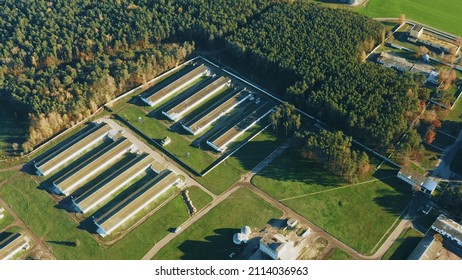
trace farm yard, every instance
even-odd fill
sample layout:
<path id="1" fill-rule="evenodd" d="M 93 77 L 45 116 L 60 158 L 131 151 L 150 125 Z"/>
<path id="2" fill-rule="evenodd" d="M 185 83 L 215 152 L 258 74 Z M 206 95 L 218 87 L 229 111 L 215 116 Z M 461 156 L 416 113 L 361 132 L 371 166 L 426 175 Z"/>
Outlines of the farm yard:
<path id="1" fill-rule="evenodd" d="M 213 259 L 217 260 L 222 259 L 229 259 L 229 255 L 238 250 L 240 246 L 233 243 L 233 236 L 242 226 L 247 225 L 251 227 L 253 231 L 257 231 L 263 228 L 272 219 L 282 218 L 283 212 L 269 204 L 245 188 L 241 188 L 236 191 L 229 197 L 199 220 L 192 226 L 181 233 L 157 254 L 155 255 L 155 259 L 165 259 L 169 260 L 180 259 Z M 233 214 L 229 215 L 231 209 Z"/>

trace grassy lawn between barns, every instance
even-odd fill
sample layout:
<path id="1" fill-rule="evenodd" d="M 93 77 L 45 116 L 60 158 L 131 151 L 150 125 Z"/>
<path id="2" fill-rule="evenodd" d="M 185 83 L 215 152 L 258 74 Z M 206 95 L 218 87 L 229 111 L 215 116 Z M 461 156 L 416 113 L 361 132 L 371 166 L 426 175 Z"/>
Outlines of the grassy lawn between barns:
<path id="1" fill-rule="evenodd" d="M 364 178 L 361 182 L 354 184 L 348 184 L 329 172 L 321 168 L 318 164 L 303 158 L 295 150 L 288 150 L 260 173 L 251 180 L 258 187 L 319 226 L 331 234 L 349 245 L 363 254 L 372 254 L 383 240 L 382 238 L 393 225 L 411 199 L 411 189 L 396 178 L 396 169 L 381 169 L 370 177 Z"/>
<path id="2" fill-rule="evenodd" d="M 263 228 L 270 219 L 280 218 L 284 213 L 266 202 L 247 189 L 241 188 L 236 191 L 225 200 L 219 204 L 203 217 L 181 233 L 166 246 L 159 251 L 154 258 L 159 259 L 228 259 L 230 254 L 238 250 L 240 246 L 233 244 L 233 234 L 239 231 L 242 226 L 247 225 L 251 227 L 253 231 Z"/>
<path id="3" fill-rule="evenodd" d="M 47 245 L 51 247 L 54 255 L 59 259 L 141 259 L 151 247 L 169 233 L 171 229 L 176 227 L 189 218 L 185 203 L 180 195 L 176 197 L 128 234 L 113 245 L 107 246 L 98 243 L 86 230 L 78 229 L 78 225 L 65 210 L 55 208 L 56 204 L 47 192 L 37 189 L 37 184 L 29 175 L 21 174 L 0 187 L 0 195 L 29 226 L 34 233 L 44 240 Z M 209 196 L 205 192 L 198 190 L 194 190 L 195 199 L 202 202 L 196 205 L 197 209 L 207 201 Z"/>
<path id="4" fill-rule="evenodd" d="M 253 168 L 279 146 L 285 139 L 275 136 L 268 129 L 258 135 L 229 158 L 203 177 L 195 176 L 195 179 L 215 194 L 220 194 L 239 180 L 241 176 Z M 144 117 L 142 122 L 138 122 L 138 116 L 144 116 L 143 112 L 140 108 L 133 106 L 128 106 L 120 111 L 119 116 L 125 119 L 138 129 L 153 139 L 158 140 L 166 136 L 170 137 L 171 141 L 165 148 L 196 171 L 201 171 L 213 163 L 216 159 L 206 152 L 196 147 L 192 147 L 189 140 L 175 132 L 171 131 L 157 120 L 152 118 Z M 189 151 L 189 158 L 185 155 Z"/>

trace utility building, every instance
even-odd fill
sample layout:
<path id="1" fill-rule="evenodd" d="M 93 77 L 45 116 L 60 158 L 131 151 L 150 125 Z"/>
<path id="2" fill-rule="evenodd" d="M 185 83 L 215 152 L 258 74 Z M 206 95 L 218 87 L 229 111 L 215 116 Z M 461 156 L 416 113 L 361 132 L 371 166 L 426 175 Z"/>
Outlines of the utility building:
<path id="1" fill-rule="evenodd" d="M 212 105 L 210 109 L 203 112 L 185 123 L 182 124 L 183 128 L 194 135 L 201 133 L 203 131 L 224 115 L 228 113 L 240 104 L 251 97 L 251 95 L 244 87 L 244 89 L 227 96 L 219 101 Z"/>
<path id="2" fill-rule="evenodd" d="M 121 157 L 127 152 L 135 147 L 127 138 L 122 137 L 120 138 L 104 148 L 100 151 L 92 155 L 87 159 L 72 169 L 61 176 L 53 182 L 53 186 L 62 194 L 66 196 L 68 195 L 85 181 Z"/>
<path id="3" fill-rule="evenodd" d="M 432 179 L 428 178 L 425 176 L 420 174 L 408 167 L 402 167 L 399 172 L 398 171 L 397 177 L 411 185 L 414 186 L 418 187 L 422 192 L 428 195 L 431 195 L 438 185 L 437 182 Z"/>
<path id="4" fill-rule="evenodd" d="M 180 119 L 190 111 L 209 98 L 231 84 L 230 78 L 220 77 L 192 95 L 192 96 L 167 111 L 162 111 L 163 114 L 173 121 L 176 121 Z"/>
<path id="5" fill-rule="evenodd" d="M 75 157 L 105 137 L 111 129 L 111 128 L 107 123 L 94 124 L 90 129 L 80 133 L 58 148 L 48 154 L 38 161 L 34 161 L 34 165 L 36 169 L 36 173 L 41 176 L 45 176 L 56 170 Z"/>
<path id="6" fill-rule="evenodd" d="M 108 235 L 140 211 L 151 203 L 157 198 L 164 193 L 171 187 L 180 182 L 179 178 L 172 170 L 164 170 L 154 178 L 136 190 L 105 213 L 99 217 L 94 219 L 94 222 L 97 227 L 97 233 L 103 237 Z"/>
<path id="7" fill-rule="evenodd" d="M 22 250 L 26 250 L 30 247 L 28 242 L 25 237 L 18 233 L 14 233 L 4 232 L 0 234 L 0 260 L 8 260 L 12 258 Z"/>
<path id="8" fill-rule="evenodd" d="M 223 131 L 220 131 L 207 140 L 207 144 L 217 151 L 220 152 L 224 152 L 229 144 L 240 136 L 246 131 L 253 126 L 260 120 L 269 114 L 274 108 L 274 104 L 267 102 L 261 102 L 254 110 L 237 124 Z"/>
<path id="9" fill-rule="evenodd" d="M 143 153 L 145 154 L 138 155 L 134 158 L 109 176 L 86 191 L 76 198 L 72 200 L 79 212 L 86 213 L 102 202 L 108 199 L 112 195 L 121 189 L 144 172 L 150 167 L 157 173 L 164 169 L 161 165 L 154 160 L 149 154 Z"/>
<path id="10" fill-rule="evenodd" d="M 144 97 L 142 95 L 141 99 L 151 107 L 155 106 L 159 104 L 176 93 L 177 93 L 191 85 L 193 82 L 202 76 L 208 74 L 209 71 L 203 64 L 194 68 L 178 79 L 162 88 L 162 89 Z"/>

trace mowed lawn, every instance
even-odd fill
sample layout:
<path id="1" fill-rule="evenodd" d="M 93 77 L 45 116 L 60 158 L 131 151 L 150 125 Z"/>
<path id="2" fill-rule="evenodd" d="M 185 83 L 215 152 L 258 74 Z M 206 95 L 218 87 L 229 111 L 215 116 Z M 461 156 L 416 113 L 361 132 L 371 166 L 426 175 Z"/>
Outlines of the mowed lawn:
<path id="1" fill-rule="evenodd" d="M 293 150 L 288 150 L 271 164 L 259 175 L 254 178 L 252 182 L 258 187 L 319 226 L 337 238 L 363 254 L 371 254 L 374 248 L 388 230 L 406 207 L 412 197 L 410 187 L 396 179 L 396 170 L 379 170 L 371 177 L 360 183 L 350 184 L 343 182 L 331 173 L 323 169 L 319 165 L 304 159 Z"/>
<path id="2" fill-rule="evenodd" d="M 278 209 L 263 200 L 247 189 L 241 188 L 236 191 L 225 200 L 219 204 L 203 217 L 197 221 L 190 227 L 186 229 L 156 254 L 155 259 L 228 259 L 229 255 L 240 247 L 232 242 L 234 233 L 239 232 L 241 227 L 245 225 L 250 226 L 253 231 L 262 229 L 270 219 L 282 217 L 283 213 Z"/>
<path id="3" fill-rule="evenodd" d="M 359 12 L 374 18 L 383 18 L 390 17 L 397 18 L 404 13 L 407 19 L 411 19 L 454 34 L 457 35 L 462 36 L 462 23 L 461 19 L 462 9 L 462 3 L 458 0 L 446 0 L 442 1 L 426 0 L 370 0 L 367 4 L 365 8 L 358 8 Z"/>
<path id="4" fill-rule="evenodd" d="M 79 224 L 75 222 L 65 210 L 56 208 L 56 204 L 47 192 L 37 189 L 37 184 L 29 175 L 21 174 L 0 187 L 0 195 L 13 209 L 37 236 L 41 237 L 47 245 L 51 247 L 54 255 L 59 259 L 141 259 L 153 245 L 169 233 L 171 229 L 176 227 L 188 219 L 189 215 L 182 197 L 178 195 L 131 232 L 111 246 L 100 245 L 86 230 L 78 228 Z M 194 188 L 194 198 L 199 204 L 195 206 L 198 210 L 210 200 L 210 196 L 201 190 Z"/>
<path id="5" fill-rule="evenodd" d="M 195 179 L 215 194 L 221 194 L 240 179 L 242 175 L 250 171 L 281 145 L 285 139 L 279 138 L 267 130 L 258 135 L 244 146 L 225 161 L 203 177 L 196 176 Z"/>

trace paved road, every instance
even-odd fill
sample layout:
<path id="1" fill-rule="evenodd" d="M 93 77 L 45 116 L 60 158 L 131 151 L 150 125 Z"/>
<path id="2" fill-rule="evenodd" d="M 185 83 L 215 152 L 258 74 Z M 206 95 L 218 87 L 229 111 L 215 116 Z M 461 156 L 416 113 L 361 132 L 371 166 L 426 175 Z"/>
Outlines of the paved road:
<path id="1" fill-rule="evenodd" d="M 118 130 L 123 130 L 128 131 L 123 136 L 127 138 L 141 150 L 150 154 L 154 159 L 167 168 L 168 168 L 180 175 L 184 176 L 186 185 L 191 186 L 195 185 L 199 187 L 213 198 L 217 196 L 214 194 L 195 180 L 182 170 L 172 163 L 162 155 L 156 152 L 141 140 L 134 135 L 138 135 L 129 129 L 118 124 L 118 123 L 111 119 L 103 118 L 99 120 L 106 122 L 112 127 Z"/>

